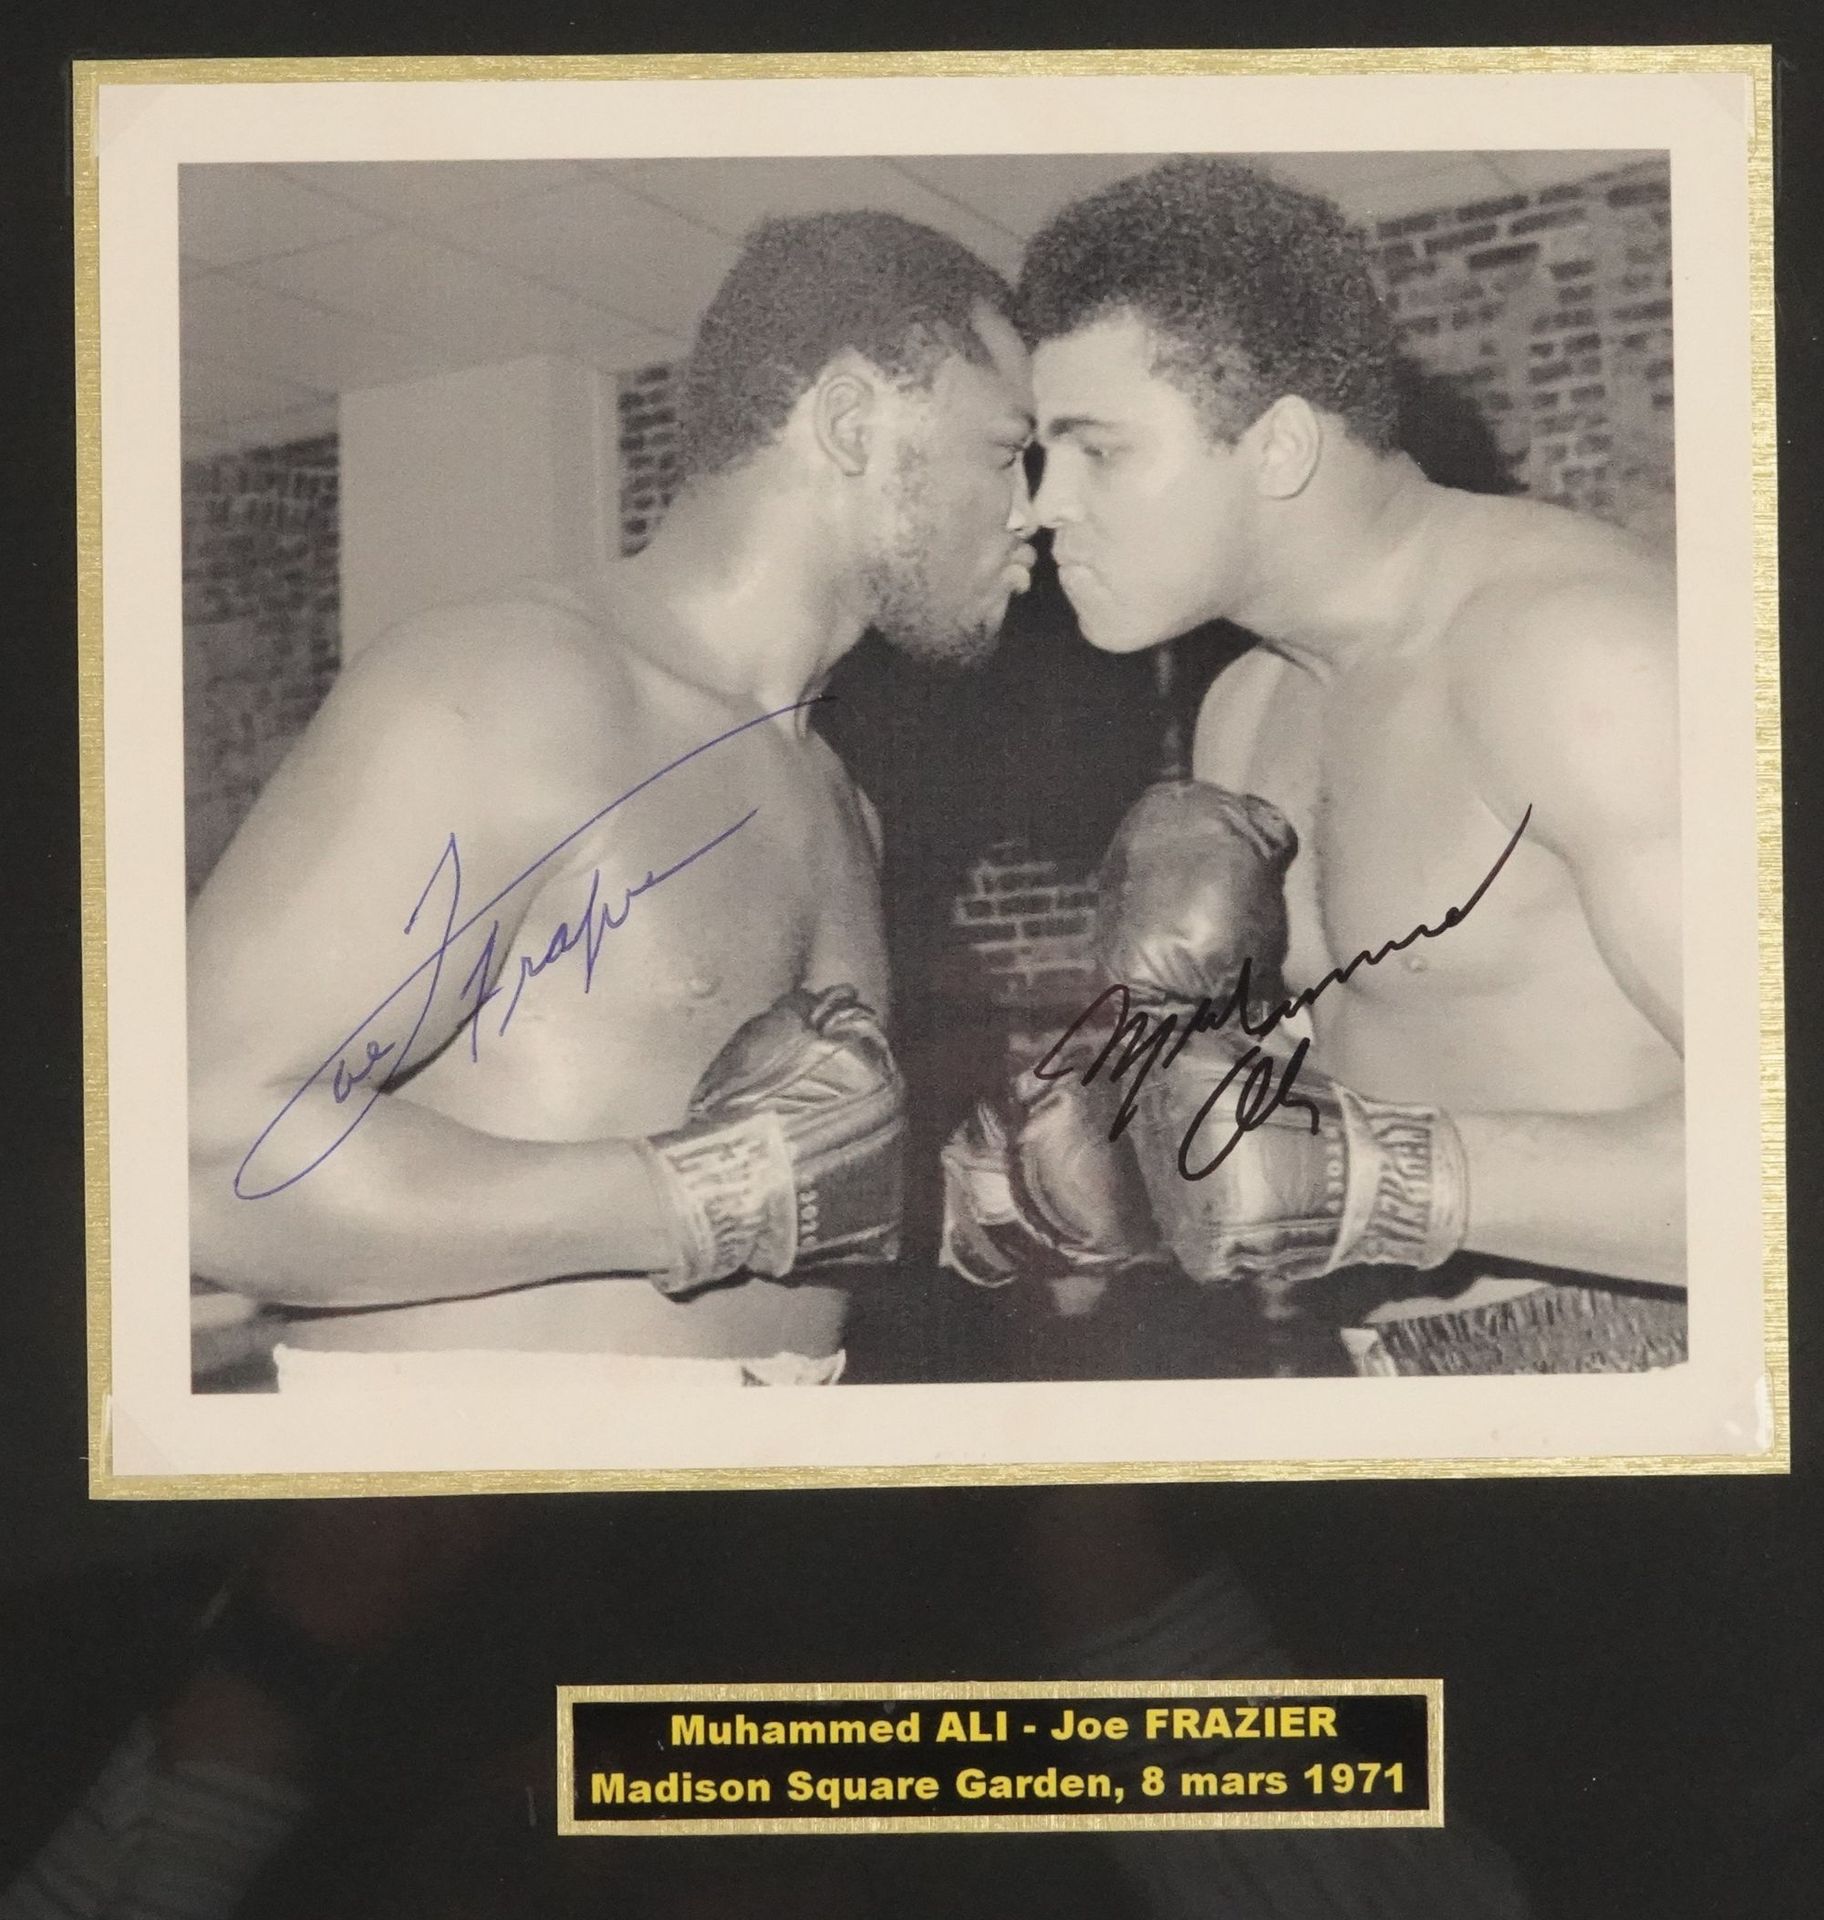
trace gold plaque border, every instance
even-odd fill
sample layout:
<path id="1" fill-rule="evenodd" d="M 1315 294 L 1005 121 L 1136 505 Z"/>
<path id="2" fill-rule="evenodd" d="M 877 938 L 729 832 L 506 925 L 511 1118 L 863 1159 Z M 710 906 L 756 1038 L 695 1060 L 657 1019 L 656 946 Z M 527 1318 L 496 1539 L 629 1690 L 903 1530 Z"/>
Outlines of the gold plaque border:
<path id="1" fill-rule="evenodd" d="M 78 665 L 86 1271 L 90 1497 L 113 1499 L 201 1499 L 622 1490 L 632 1491 L 1141 1482 L 1495 1478 L 1787 1473 L 1790 1469 L 1784 989 L 1773 251 L 1772 48 L 1762 43 L 1700 45 L 1392 48 L 962 51 L 670 55 L 313 57 L 258 59 L 83 60 L 72 63 L 76 345 Z M 540 1470 L 121 1476 L 112 1471 L 105 823 L 103 768 L 98 96 L 101 86 L 483 80 L 723 80 L 845 78 L 1386 75 L 1412 73 L 1738 74 L 1752 82 L 1753 108 L 1748 150 L 1761 1123 L 1764 1370 L 1773 1432 L 1769 1448 L 1756 1453 L 1486 1458 L 1119 1462 L 644 1470 Z"/>
<path id="2" fill-rule="evenodd" d="M 1124 1681 L 735 1683 L 690 1685 L 559 1685 L 556 1696 L 557 1730 L 556 1790 L 557 1832 L 564 1837 L 710 1837 L 788 1834 L 857 1834 L 1386 1828 L 1442 1828 L 1445 1824 L 1443 1679 L 1359 1679 L 1302 1679 Z M 655 1704 L 758 1701 L 836 1702 L 850 1700 L 893 1702 L 989 1699 L 1073 1700 L 1107 1698 L 1214 1699 L 1267 1697 L 1422 1697 L 1426 1700 L 1428 1808 L 1418 1814 L 1396 1809 L 1266 1813 L 1187 1813 L 1121 1816 L 1089 1814 L 802 1817 L 793 1819 L 608 1821 L 578 1820 L 573 1816 L 574 1777 L 572 1705 L 599 1702 Z"/>

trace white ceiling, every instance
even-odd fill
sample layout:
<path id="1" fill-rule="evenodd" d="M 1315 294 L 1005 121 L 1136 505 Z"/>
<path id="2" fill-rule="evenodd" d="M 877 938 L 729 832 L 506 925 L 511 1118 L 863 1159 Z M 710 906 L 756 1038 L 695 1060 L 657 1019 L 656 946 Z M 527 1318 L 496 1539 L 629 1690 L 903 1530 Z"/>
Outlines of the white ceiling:
<path id="1" fill-rule="evenodd" d="M 744 231 L 764 214 L 865 207 L 895 211 L 952 233 L 1006 273 L 1015 271 L 1023 240 L 1065 202 L 1150 163 L 1147 155 L 1037 155 L 1008 157 L 191 165 L 181 170 L 183 410 L 186 453 L 201 453 L 329 431 L 340 392 L 538 352 L 562 355 L 612 371 L 679 356 Z M 1616 152 L 1407 153 L 1275 155 L 1264 163 L 1294 182 L 1326 193 L 1358 220 L 1385 218 L 1577 178 L 1636 157 Z"/>

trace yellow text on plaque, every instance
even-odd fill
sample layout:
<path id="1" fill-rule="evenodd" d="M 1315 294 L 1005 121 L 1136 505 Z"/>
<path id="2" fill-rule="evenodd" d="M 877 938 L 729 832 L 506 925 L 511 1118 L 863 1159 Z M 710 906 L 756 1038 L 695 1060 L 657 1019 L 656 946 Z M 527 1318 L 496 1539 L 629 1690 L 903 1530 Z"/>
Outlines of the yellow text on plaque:
<path id="1" fill-rule="evenodd" d="M 1034 1773 L 987 1773 L 978 1768 L 965 1768 L 956 1775 L 955 1792 L 965 1800 L 1075 1799 L 1079 1798 L 1121 1800 L 1124 1796 L 1107 1773 L 1061 1773 L 1054 1765 Z"/>
<path id="2" fill-rule="evenodd" d="M 897 1721 L 886 1718 L 829 1720 L 817 1719 L 795 1720 L 768 1719 L 757 1721 L 742 1712 L 728 1718 L 712 1719 L 701 1713 L 670 1715 L 670 1743 L 674 1746 L 729 1745 L 843 1745 L 903 1743 L 918 1744 L 920 1737 L 920 1714 L 915 1710 Z"/>
<path id="3" fill-rule="evenodd" d="M 618 1771 L 608 1774 L 593 1771 L 590 1777 L 590 1800 L 592 1805 L 654 1805 L 761 1804 L 771 1802 L 771 1782 L 764 1778 L 701 1778 L 688 1771 L 673 1770 L 652 1780 Z"/>
<path id="4" fill-rule="evenodd" d="M 1148 1707 L 1145 1717 L 1145 1735 L 1149 1741 L 1167 1737 L 1177 1739 L 1209 1739 L 1336 1737 L 1336 1708 L 1329 1706 L 1282 1705 L 1241 1705 L 1230 1707 Z"/>
<path id="5" fill-rule="evenodd" d="M 935 1738 L 938 1742 L 1004 1743 L 1008 1737 L 1008 1715 L 1005 1709 L 994 1710 L 991 1724 L 980 1710 L 970 1709 L 966 1715 L 955 1711 L 945 1711 L 941 1716 Z"/>
<path id="6" fill-rule="evenodd" d="M 834 1808 L 846 1803 L 864 1802 L 887 1803 L 912 1799 L 931 1801 L 937 1798 L 940 1784 L 934 1775 L 838 1776 L 818 1777 L 801 1768 L 788 1773 L 786 1787 L 788 1800 L 801 1803 L 816 1800 Z"/>

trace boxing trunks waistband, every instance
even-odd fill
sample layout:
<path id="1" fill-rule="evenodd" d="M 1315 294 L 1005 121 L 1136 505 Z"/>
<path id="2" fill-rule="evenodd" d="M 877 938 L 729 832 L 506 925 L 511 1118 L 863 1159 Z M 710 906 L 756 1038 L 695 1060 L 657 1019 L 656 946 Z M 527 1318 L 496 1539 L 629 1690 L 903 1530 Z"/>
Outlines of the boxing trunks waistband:
<path id="1" fill-rule="evenodd" d="M 587 1393 L 605 1388 L 692 1388 L 812 1386 L 834 1384 L 844 1372 L 846 1352 L 814 1357 L 786 1351 L 756 1358 L 714 1358 L 598 1352 L 463 1349 L 361 1350 L 302 1348 L 280 1344 L 272 1353 L 280 1392 L 440 1391 L 468 1396 L 490 1392 Z"/>
<path id="2" fill-rule="evenodd" d="M 1689 1358 L 1686 1297 L 1675 1290 L 1543 1282 L 1530 1290 L 1485 1304 L 1379 1320 L 1371 1325 L 1343 1329 L 1342 1336 L 1358 1375 L 1457 1375 L 1642 1372 L 1684 1363 Z"/>

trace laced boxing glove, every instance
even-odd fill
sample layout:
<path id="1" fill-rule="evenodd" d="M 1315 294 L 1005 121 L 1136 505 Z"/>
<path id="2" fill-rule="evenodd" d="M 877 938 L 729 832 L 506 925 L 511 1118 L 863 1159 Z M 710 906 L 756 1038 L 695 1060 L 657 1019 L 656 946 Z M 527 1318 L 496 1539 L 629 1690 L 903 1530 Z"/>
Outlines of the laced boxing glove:
<path id="1" fill-rule="evenodd" d="M 998 1098 L 981 1101 L 943 1148 L 945 1211 L 941 1261 L 977 1285 L 995 1288 L 1029 1276 L 1058 1281 L 1072 1275 L 1086 1284 L 1053 1289 L 1064 1312 L 1085 1311 L 1101 1292 L 1094 1282 L 1164 1254 L 1130 1143 L 1109 1139 L 1115 1100 L 1106 1085 L 1083 1083 L 1096 1049 L 1080 1041 L 1049 1064 L 1047 1077 L 1022 1072 Z"/>
<path id="2" fill-rule="evenodd" d="M 1258 1040 L 1246 1031 L 1237 1002 L 1244 997 L 1256 1027 L 1278 995 L 1285 950 L 1284 876 L 1298 847 L 1293 829 L 1268 802 L 1193 782 L 1154 788 L 1128 813 L 1103 864 L 1098 922 L 1098 954 L 1111 977 L 1127 984 L 1135 1008 L 1156 1024 L 1176 1017 L 1174 1043 L 1140 1064 L 1141 1082 L 1130 1089 L 1136 1155 L 1159 1225 L 1187 1273 L 1208 1284 L 1251 1279 L 1270 1301 L 1303 1282 L 1355 1265 L 1438 1266 L 1462 1245 L 1467 1224 L 1467 1163 L 1455 1124 L 1440 1110 L 1375 1100 L 1333 1081 L 1308 1062 L 1306 1045 L 1277 1030 Z"/>
<path id="3" fill-rule="evenodd" d="M 774 1278 L 815 1266 L 888 1262 L 897 1257 L 903 1197 L 904 1086 L 878 1019 L 850 985 L 815 992 L 798 988 L 740 1027 L 703 1072 L 689 1100 L 685 1125 L 640 1143 L 680 1251 L 676 1267 L 653 1278 L 663 1292 L 679 1295 L 742 1270 Z"/>
<path id="4" fill-rule="evenodd" d="M 1467 1225 L 1467 1163 L 1457 1127 L 1441 1109 L 1383 1101 L 1359 1094 L 1308 1065 L 1303 1042 L 1294 1047 L 1278 1036 L 1259 1042 L 1227 1030 L 1195 1036 L 1168 1072 L 1150 1074 L 1135 1115 L 1136 1153 L 1160 1222 L 1182 1266 L 1205 1284 L 1247 1279 L 1275 1294 L 1348 1267 L 1377 1265 L 1422 1270 L 1440 1265 L 1462 1246 Z"/>
<path id="5" fill-rule="evenodd" d="M 1136 1002 L 1164 1002 L 1166 1012 L 1207 1003 L 1217 1018 L 1240 988 L 1259 1009 L 1277 998 L 1287 945 L 1285 876 L 1299 845 L 1293 827 L 1269 801 L 1193 780 L 1176 780 L 1151 786 L 1130 808 L 1112 838 L 1097 874 L 1096 958 L 1107 980 L 1125 984 Z"/>

